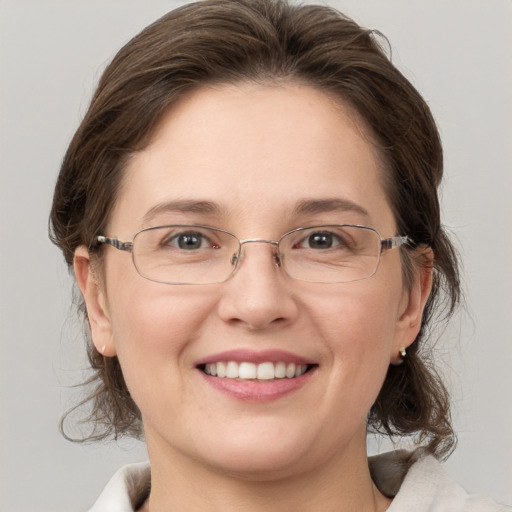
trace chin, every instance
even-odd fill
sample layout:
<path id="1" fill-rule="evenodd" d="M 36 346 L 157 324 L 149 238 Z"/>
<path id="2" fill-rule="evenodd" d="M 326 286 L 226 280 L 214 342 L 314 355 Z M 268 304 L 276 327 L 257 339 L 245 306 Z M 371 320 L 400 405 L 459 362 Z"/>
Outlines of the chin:
<path id="1" fill-rule="evenodd" d="M 281 452 L 262 450 L 260 449 L 253 452 L 247 452 L 242 455 L 238 455 L 233 458 L 224 458 L 210 462 L 210 466 L 219 473 L 223 473 L 229 477 L 242 480 L 258 482 L 282 480 L 295 475 L 299 472 L 306 471 L 306 466 L 299 456 L 295 454 L 285 454 Z"/>
<path id="2" fill-rule="evenodd" d="M 311 467 L 322 463 L 322 450 L 314 448 L 303 432 L 286 431 L 277 428 L 271 432 L 275 435 L 266 434 L 262 437 L 261 432 L 246 432 L 242 435 L 233 436 L 228 433 L 224 436 L 225 443 L 216 443 L 214 450 L 209 450 L 205 461 L 208 466 L 228 475 L 241 479 L 253 481 L 267 481 L 286 478 L 295 475 L 299 472 L 305 472 Z M 310 453 L 316 454 L 313 458 Z"/>

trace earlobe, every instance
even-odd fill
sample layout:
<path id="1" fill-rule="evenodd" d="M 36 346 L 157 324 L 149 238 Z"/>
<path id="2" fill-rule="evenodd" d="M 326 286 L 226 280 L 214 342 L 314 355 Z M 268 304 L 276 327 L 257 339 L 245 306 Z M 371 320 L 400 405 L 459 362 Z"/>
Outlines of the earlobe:
<path id="1" fill-rule="evenodd" d="M 432 249 L 425 247 L 417 257 L 416 269 L 413 282 L 409 290 L 404 294 L 405 298 L 404 303 L 401 308 L 396 328 L 395 339 L 391 356 L 391 364 L 401 364 L 403 361 L 402 351 L 406 350 L 415 340 L 421 328 L 424 309 L 431 291 L 432 283 L 433 263 L 434 257 Z"/>
<path id="2" fill-rule="evenodd" d="M 86 304 L 87 313 L 91 330 L 92 340 L 97 351 L 106 357 L 110 357 L 116 355 L 115 346 L 113 342 L 112 330 L 110 318 L 107 307 L 105 292 L 92 266 L 90 254 L 88 250 L 85 246 L 80 246 L 75 250 L 74 259 L 74 271 L 77 283 Z"/>

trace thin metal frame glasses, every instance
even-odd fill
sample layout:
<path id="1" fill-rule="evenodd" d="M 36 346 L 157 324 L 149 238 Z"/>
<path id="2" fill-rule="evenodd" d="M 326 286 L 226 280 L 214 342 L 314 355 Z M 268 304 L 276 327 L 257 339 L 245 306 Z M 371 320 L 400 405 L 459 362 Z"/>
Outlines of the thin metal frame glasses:
<path id="1" fill-rule="evenodd" d="M 205 225 L 183 225 L 152 226 L 136 233 L 131 242 L 123 242 L 115 238 L 97 236 L 91 248 L 104 244 L 112 246 L 119 250 L 131 252 L 134 266 L 140 275 L 149 280 L 166 284 L 211 284 L 224 282 L 230 278 L 240 265 L 243 258 L 243 245 L 250 243 L 267 243 L 274 246 L 273 257 L 275 265 L 282 268 L 290 277 L 297 280 L 318 283 L 343 283 L 367 279 L 373 276 L 378 268 L 381 256 L 384 251 L 407 245 L 413 246 L 413 241 L 407 236 L 396 236 L 383 239 L 375 229 L 365 226 L 345 224 L 304 227 L 291 230 L 281 236 L 279 240 L 271 240 L 255 238 L 241 240 L 228 231 Z"/>

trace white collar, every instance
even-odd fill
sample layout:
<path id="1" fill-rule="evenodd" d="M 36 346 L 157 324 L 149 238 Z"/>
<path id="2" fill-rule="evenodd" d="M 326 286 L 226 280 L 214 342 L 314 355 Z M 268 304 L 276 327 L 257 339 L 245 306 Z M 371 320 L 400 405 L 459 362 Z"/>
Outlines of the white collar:
<path id="1" fill-rule="evenodd" d="M 381 492 L 389 497 L 394 498 L 388 512 L 451 512 L 512 512 L 512 508 L 501 506 L 486 498 L 476 495 L 469 495 L 446 475 L 440 463 L 432 456 L 426 454 L 421 448 L 413 452 L 396 451 L 374 456 L 369 458 L 370 472 L 375 483 Z M 137 506 L 140 506 L 149 493 L 150 485 L 150 467 L 148 462 L 128 465 L 119 470 L 109 482 L 89 512 L 135 512 Z"/>

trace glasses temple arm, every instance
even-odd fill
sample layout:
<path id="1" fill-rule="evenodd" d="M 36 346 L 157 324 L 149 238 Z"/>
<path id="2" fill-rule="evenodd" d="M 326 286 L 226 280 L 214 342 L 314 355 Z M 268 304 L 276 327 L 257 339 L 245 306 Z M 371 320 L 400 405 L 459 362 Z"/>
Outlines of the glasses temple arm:
<path id="1" fill-rule="evenodd" d="M 381 241 L 382 250 L 386 250 L 395 248 L 404 245 L 408 245 L 412 247 L 416 245 L 412 239 L 407 236 L 394 236 L 396 237 L 391 237 Z"/>
<path id="2" fill-rule="evenodd" d="M 92 246 L 93 247 L 104 244 L 113 246 L 115 248 L 122 251 L 126 251 L 131 252 L 133 246 L 133 242 L 121 242 L 120 240 L 103 236 L 97 236 Z"/>

